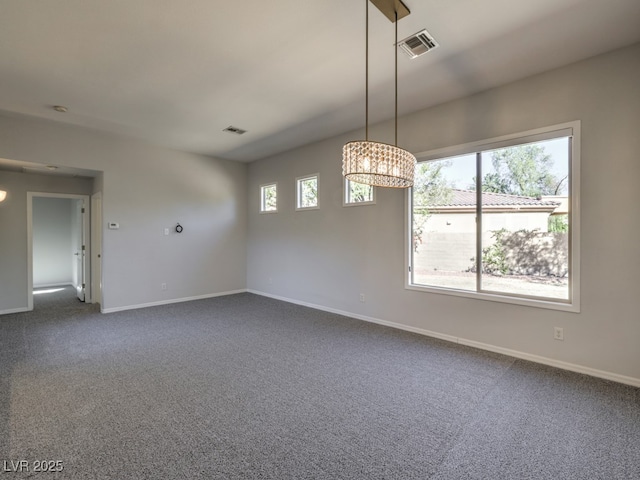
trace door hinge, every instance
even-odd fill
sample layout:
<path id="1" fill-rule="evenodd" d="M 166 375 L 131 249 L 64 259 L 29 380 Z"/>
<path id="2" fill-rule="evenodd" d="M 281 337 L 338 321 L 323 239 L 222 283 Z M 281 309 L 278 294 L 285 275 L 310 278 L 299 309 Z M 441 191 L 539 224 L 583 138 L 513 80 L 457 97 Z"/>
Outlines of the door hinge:
<path id="1" fill-rule="evenodd" d="M 85 251 L 86 248 L 85 245 L 82 245 L 82 251 Z"/>
<path id="2" fill-rule="evenodd" d="M 86 285 L 84 282 L 82 285 L 83 290 L 85 288 L 86 286 Z"/>
<path id="3" fill-rule="evenodd" d="M 85 209 L 84 206 L 81 210 L 81 213 L 85 213 Z"/>

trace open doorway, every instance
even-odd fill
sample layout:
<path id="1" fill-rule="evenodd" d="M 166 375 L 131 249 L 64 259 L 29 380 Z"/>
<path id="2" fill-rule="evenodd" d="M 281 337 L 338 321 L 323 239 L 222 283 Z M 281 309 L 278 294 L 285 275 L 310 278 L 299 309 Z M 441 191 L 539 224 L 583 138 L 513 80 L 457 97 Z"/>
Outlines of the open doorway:
<path id="1" fill-rule="evenodd" d="M 89 195 L 57 194 L 28 192 L 27 212 L 28 220 L 28 310 L 34 309 L 34 294 L 56 294 L 59 301 L 72 301 L 91 302 L 91 282 L 90 207 Z"/>

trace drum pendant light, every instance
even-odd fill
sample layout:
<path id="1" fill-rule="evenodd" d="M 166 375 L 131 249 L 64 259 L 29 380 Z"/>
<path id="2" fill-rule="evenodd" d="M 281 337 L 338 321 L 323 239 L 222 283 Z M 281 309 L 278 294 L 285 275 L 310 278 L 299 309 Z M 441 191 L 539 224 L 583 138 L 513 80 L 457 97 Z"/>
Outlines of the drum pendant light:
<path id="1" fill-rule="evenodd" d="M 399 11 L 404 17 L 410 12 L 400 0 L 366 0 L 366 42 L 365 120 L 365 140 L 348 142 L 343 148 L 343 176 L 351 181 L 379 187 L 406 188 L 413 185 L 416 162 L 415 156 L 409 152 L 397 146 L 397 126 L 398 108 L 397 79 L 398 75 L 397 66 L 397 41 L 398 35 L 397 24 L 399 17 Z M 368 84 L 369 64 L 368 38 L 369 34 L 369 1 L 373 2 L 395 25 L 395 136 L 394 145 L 371 141 L 368 137 L 368 118 L 369 88 Z"/>

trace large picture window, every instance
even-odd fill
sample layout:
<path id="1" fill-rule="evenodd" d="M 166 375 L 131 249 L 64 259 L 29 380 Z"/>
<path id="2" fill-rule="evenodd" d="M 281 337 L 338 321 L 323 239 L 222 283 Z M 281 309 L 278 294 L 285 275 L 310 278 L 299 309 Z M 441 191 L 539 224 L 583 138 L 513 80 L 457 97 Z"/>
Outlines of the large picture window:
<path id="1" fill-rule="evenodd" d="M 567 125 L 421 155 L 416 170 L 416 180 L 409 197 L 409 287 L 510 302 L 576 311 L 578 307 L 577 236 L 577 174 L 578 162 L 576 140 L 578 126 L 577 122 Z"/>

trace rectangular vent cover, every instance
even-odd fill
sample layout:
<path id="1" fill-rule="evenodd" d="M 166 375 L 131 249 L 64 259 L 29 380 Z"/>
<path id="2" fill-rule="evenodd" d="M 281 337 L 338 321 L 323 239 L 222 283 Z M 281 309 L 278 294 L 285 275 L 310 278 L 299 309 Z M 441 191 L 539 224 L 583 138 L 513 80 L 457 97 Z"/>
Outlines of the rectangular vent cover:
<path id="1" fill-rule="evenodd" d="M 415 58 L 428 52 L 438 46 L 438 44 L 432 36 L 425 29 L 400 41 L 398 45 L 411 58 Z"/>
<path id="2" fill-rule="evenodd" d="M 237 127 L 231 126 L 229 126 L 222 131 L 227 132 L 239 135 L 246 133 L 246 130 L 241 129 Z"/>

